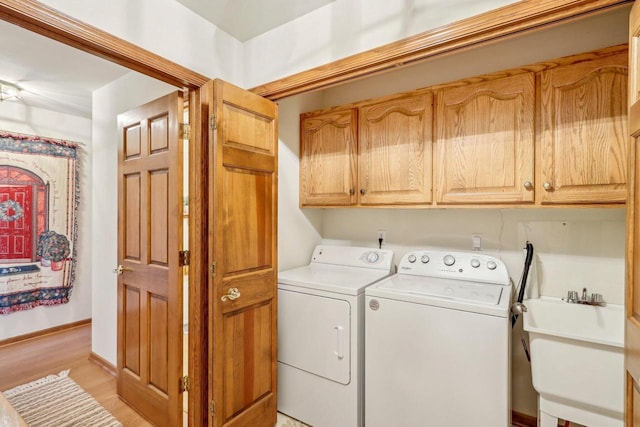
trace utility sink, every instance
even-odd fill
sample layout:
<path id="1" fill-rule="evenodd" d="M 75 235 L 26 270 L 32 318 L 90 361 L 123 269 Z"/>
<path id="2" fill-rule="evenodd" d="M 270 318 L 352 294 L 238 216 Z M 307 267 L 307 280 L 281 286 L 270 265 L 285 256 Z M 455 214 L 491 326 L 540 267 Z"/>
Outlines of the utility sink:
<path id="1" fill-rule="evenodd" d="M 596 427 L 622 427 L 624 410 L 624 306 L 609 304 L 603 307 L 569 303 L 559 298 L 542 297 L 538 299 L 529 299 L 524 302 L 528 311 L 524 313 L 524 330 L 529 332 L 533 386 L 539 394 L 539 427 L 556 427 L 558 418 Z"/>

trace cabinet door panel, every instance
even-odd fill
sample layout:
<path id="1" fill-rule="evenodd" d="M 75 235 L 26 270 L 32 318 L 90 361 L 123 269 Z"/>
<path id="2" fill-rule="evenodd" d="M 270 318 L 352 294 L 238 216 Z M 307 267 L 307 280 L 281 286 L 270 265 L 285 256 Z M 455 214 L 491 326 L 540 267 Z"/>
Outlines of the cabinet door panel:
<path id="1" fill-rule="evenodd" d="M 436 118 L 437 138 L 436 147 L 438 160 L 434 167 L 437 178 L 437 204 L 533 202 L 534 196 L 533 188 L 534 176 L 533 166 L 534 154 L 534 75 L 529 73 L 470 85 L 441 90 L 437 95 Z"/>
<path id="2" fill-rule="evenodd" d="M 627 57 L 625 53 L 557 68 L 541 73 L 541 181 L 542 203 L 598 203 L 625 202 L 627 193 L 626 181 L 628 140 L 627 109 Z"/>
<path id="3" fill-rule="evenodd" d="M 357 109 L 348 109 L 340 111 L 320 114 L 301 115 L 300 176 L 300 206 L 324 206 L 328 205 L 341 206 L 354 204 L 356 200 L 355 192 L 356 156 L 356 143 Z"/>
<path id="4" fill-rule="evenodd" d="M 361 205 L 396 204 L 414 204 L 431 202 L 432 121 L 433 97 L 432 92 L 418 95 L 390 100 L 361 107 L 360 111 L 358 179 L 359 200 Z"/>

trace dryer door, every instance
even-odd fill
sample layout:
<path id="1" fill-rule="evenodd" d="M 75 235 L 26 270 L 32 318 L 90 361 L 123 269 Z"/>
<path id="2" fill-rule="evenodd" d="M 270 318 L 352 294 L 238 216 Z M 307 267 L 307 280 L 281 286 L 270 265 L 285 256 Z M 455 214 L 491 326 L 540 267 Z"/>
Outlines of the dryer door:
<path id="1" fill-rule="evenodd" d="M 351 308 L 348 301 L 293 291 L 278 289 L 278 361 L 291 366 L 345 385 L 350 382 L 350 322 Z"/>

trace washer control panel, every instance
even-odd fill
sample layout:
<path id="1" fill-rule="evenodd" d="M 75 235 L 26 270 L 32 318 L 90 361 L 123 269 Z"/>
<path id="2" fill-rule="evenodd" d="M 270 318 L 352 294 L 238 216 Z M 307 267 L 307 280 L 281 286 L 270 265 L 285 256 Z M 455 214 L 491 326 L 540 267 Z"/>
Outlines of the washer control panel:
<path id="1" fill-rule="evenodd" d="M 436 277 L 504 285 L 509 285 L 510 281 L 507 269 L 503 262 L 499 258 L 476 252 L 426 250 L 409 252 L 401 259 L 397 273 L 431 277 Z"/>

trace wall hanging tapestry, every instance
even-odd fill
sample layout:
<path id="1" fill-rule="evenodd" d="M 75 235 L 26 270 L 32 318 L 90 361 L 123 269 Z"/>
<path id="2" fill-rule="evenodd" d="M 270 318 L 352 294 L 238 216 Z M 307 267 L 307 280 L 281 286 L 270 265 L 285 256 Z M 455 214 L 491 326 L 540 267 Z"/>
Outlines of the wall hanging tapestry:
<path id="1" fill-rule="evenodd" d="M 33 136 L 13 134 L 0 131 L 0 315 L 44 305 L 54 305 L 68 302 L 75 276 L 79 182 L 78 144 Z"/>

